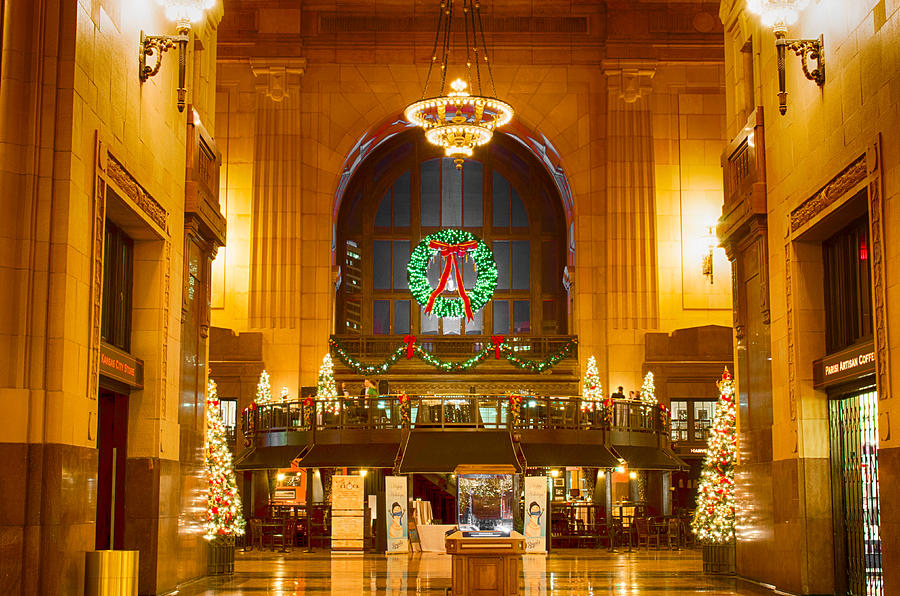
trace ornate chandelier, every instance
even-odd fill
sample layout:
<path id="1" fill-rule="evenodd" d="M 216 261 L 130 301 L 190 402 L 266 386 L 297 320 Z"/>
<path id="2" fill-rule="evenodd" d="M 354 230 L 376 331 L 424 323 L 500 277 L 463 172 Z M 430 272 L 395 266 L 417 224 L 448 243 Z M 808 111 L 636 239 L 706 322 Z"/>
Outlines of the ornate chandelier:
<path id="1" fill-rule="evenodd" d="M 488 58 L 480 12 L 480 0 L 461 0 L 466 42 L 466 79 L 457 78 L 451 84 L 452 91 L 445 95 L 445 84 L 452 44 L 452 27 L 454 0 L 441 0 L 437 31 L 431 60 L 423 89 L 422 99 L 407 106 L 404 113 L 406 120 L 424 129 L 427 140 L 432 144 L 444 148 L 447 157 L 454 157 L 457 168 L 462 169 L 463 157 L 472 156 L 474 148 L 486 144 L 491 140 L 494 129 L 509 122 L 514 114 L 513 107 L 497 98 L 491 66 Z M 437 96 L 426 98 L 429 83 L 434 65 L 440 62 L 440 83 Z M 492 96 L 484 96 L 482 88 L 482 75 L 480 67 L 482 59 L 485 64 L 491 87 Z M 472 87 L 473 62 L 478 94 L 472 95 L 466 90 Z M 440 45 L 441 51 L 440 57 L 437 51 Z"/>

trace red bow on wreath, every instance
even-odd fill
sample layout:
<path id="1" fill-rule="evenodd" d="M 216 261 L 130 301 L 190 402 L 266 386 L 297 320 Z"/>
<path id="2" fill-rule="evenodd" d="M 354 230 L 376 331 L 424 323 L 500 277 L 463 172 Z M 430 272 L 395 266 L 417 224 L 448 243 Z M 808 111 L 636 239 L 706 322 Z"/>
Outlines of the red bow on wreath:
<path id="1" fill-rule="evenodd" d="M 406 358 L 411 359 L 414 354 L 414 345 L 416 341 L 416 336 L 410 335 L 405 335 L 403 339 L 406 344 Z"/>
<path id="2" fill-rule="evenodd" d="M 444 290 L 451 274 L 454 274 L 458 291 L 463 303 L 468 321 L 473 321 L 474 317 L 471 307 L 470 299 L 465 291 L 461 269 L 457 261 L 457 257 L 464 257 L 468 251 L 476 249 L 478 245 L 476 240 L 455 244 L 449 244 L 432 239 L 429 243 L 429 248 L 438 250 L 440 255 L 445 261 L 437 288 L 431 293 L 425 309 L 425 314 L 430 314 L 433 308 L 435 300 Z"/>
<path id="3" fill-rule="evenodd" d="M 500 359 L 500 348 L 505 336 L 495 335 L 491 337 L 494 348 L 495 355 L 495 359 Z"/>

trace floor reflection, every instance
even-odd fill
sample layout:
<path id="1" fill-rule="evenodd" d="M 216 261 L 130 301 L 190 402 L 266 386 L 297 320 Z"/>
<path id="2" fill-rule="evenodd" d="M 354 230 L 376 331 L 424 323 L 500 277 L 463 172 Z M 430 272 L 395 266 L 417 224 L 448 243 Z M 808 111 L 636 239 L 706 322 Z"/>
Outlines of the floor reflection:
<path id="1" fill-rule="evenodd" d="M 390 595 L 443 594 L 450 585 L 451 565 L 449 555 L 430 553 L 383 555 L 362 555 L 332 554 L 328 551 L 284 553 L 257 552 L 236 553 L 235 574 L 229 577 L 205 578 L 180 588 L 178 596 L 272 594 L 281 596 L 329 593 L 333 596 L 350 596 L 358 594 L 386 594 Z M 752 596 L 772 593 L 735 579 L 703 575 L 700 551 L 641 551 L 629 553 L 609 553 L 604 550 L 560 550 L 548 555 L 526 555 L 523 559 L 522 593 L 528 596 L 613 594 L 626 595 L 648 592 L 663 595 L 677 595 L 699 593 L 726 596 Z"/>

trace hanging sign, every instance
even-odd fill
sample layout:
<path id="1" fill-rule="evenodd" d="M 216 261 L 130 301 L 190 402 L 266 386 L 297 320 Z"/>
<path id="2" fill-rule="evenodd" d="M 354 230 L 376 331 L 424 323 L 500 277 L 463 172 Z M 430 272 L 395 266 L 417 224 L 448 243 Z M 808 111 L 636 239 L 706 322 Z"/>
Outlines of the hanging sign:
<path id="1" fill-rule="evenodd" d="M 408 552 L 408 517 L 407 478 L 403 476 L 385 476 L 385 494 L 387 545 L 387 553 L 403 553 Z"/>
<path id="2" fill-rule="evenodd" d="M 142 389 L 144 369 L 142 360 L 135 358 L 126 352 L 122 351 L 107 343 L 100 342 L 100 359 L 99 374 L 126 384 L 131 388 Z"/>
<path id="3" fill-rule="evenodd" d="M 543 476 L 526 476 L 524 490 L 525 497 L 524 528 L 523 533 L 525 537 L 526 552 L 533 553 L 546 553 L 546 531 L 549 514 L 547 506 L 548 478 Z"/>
<path id="4" fill-rule="evenodd" d="M 813 372 L 814 388 L 820 388 L 827 387 L 860 378 L 875 372 L 875 350 L 873 340 L 858 343 L 846 349 L 813 362 Z"/>

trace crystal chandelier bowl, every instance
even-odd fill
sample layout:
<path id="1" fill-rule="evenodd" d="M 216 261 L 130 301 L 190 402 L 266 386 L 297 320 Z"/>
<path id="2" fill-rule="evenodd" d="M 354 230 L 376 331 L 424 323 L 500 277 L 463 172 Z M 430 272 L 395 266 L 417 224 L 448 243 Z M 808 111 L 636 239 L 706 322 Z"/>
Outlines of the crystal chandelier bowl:
<path id="1" fill-rule="evenodd" d="M 747 6 L 750 11 L 760 16 L 762 23 L 767 26 L 783 29 L 796 23 L 800 12 L 808 6 L 809 0 L 747 0 Z"/>
<path id="2" fill-rule="evenodd" d="M 454 91 L 445 96 L 424 99 L 408 106 L 405 111 L 405 118 L 410 122 L 424 129 L 426 138 L 431 144 L 444 148 L 447 157 L 458 157 L 457 166 L 461 166 L 461 156 L 471 156 L 474 148 L 488 143 L 491 139 L 495 128 L 505 125 L 512 119 L 514 112 L 509 104 L 494 98 L 470 95 L 466 90 L 467 84 L 458 78 L 451 85 Z"/>

